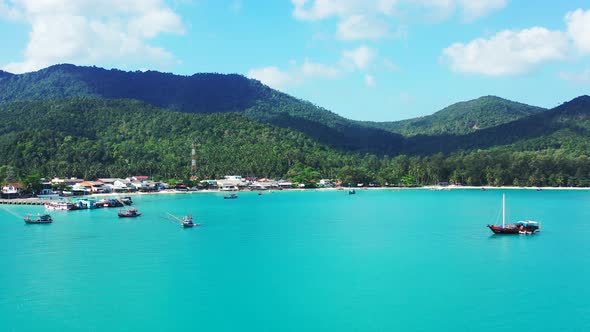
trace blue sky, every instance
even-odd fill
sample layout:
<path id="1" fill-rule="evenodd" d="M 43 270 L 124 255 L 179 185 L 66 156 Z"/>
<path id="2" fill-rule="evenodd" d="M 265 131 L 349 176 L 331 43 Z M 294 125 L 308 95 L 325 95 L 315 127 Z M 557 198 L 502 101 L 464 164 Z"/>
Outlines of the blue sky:
<path id="1" fill-rule="evenodd" d="M 197 72 L 238 73 L 258 79 L 273 87 L 352 119 L 383 121 L 399 120 L 430 114 L 456 102 L 490 94 L 542 107 L 554 107 L 577 96 L 590 93 L 590 5 L 589 1 L 467 0 L 216 0 L 0 0 L 0 38 L 3 50 L 0 54 L 0 68 L 15 73 L 33 71 L 57 63 L 68 63 L 134 70 L 152 69 L 188 75 Z"/>

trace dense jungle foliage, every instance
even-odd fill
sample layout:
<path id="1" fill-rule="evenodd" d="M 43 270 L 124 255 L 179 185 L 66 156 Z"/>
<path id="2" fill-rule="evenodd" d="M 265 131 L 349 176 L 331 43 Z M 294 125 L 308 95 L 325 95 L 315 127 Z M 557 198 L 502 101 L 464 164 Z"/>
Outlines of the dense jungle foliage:
<path id="1" fill-rule="evenodd" d="M 236 174 L 275 178 L 287 178 L 311 185 L 321 178 L 339 179 L 344 183 L 372 183 L 384 185 L 425 185 L 449 182 L 469 185 L 590 186 L 590 134 L 590 97 L 584 96 L 551 110 L 509 123 L 462 136 L 418 136 L 402 140 L 402 149 L 412 153 L 392 155 L 346 152 L 321 144 L 304 133 L 254 121 L 243 115 L 232 113 L 196 114 L 173 112 L 131 100 L 111 100 L 87 98 L 74 98 L 60 101 L 20 102 L 0 106 L 0 182 L 21 180 L 30 175 L 91 178 L 102 177 L 121 177 L 138 174 L 167 179 L 171 178 L 186 179 L 190 174 L 190 149 L 193 142 L 198 144 L 197 154 L 198 176 L 202 178 L 214 178 L 229 174 Z"/>

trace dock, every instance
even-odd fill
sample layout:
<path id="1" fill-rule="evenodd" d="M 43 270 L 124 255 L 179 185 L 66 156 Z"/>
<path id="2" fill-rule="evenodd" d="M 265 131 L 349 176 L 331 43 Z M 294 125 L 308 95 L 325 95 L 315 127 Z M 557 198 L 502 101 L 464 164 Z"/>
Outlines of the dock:
<path id="1" fill-rule="evenodd" d="M 23 199 L 16 198 L 14 199 L 0 199 L 0 205 L 43 205 L 43 204 L 48 201 L 37 198 L 27 198 Z"/>

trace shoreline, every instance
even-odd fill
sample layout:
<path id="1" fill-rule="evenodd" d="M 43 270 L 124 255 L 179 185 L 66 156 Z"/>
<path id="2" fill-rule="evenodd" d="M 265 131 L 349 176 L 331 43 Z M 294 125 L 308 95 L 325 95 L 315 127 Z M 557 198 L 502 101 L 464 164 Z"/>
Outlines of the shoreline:
<path id="1" fill-rule="evenodd" d="M 180 194 L 196 194 L 217 193 L 228 194 L 232 193 L 283 192 L 309 192 L 318 191 L 322 192 L 337 191 L 346 191 L 350 189 L 354 189 L 358 191 L 371 190 L 389 190 L 393 191 L 414 190 L 448 191 L 457 190 L 477 190 L 482 191 L 482 189 L 489 190 L 527 190 L 542 191 L 546 190 L 551 191 L 590 191 L 590 187 L 529 187 L 507 186 L 496 187 L 494 186 L 448 186 L 444 187 L 436 186 L 423 186 L 421 187 L 354 187 L 350 188 L 346 187 L 322 188 L 305 189 L 303 188 L 281 189 L 251 190 L 225 191 L 217 189 L 213 190 L 184 191 L 168 190 L 164 190 L 156 192 L 141 192 L 119 193 L 100 193 L 87 196 L 70 196 L 73 197 L 120 197 L 129 196 L 152 195 L 162 195 L 169 194 L 173 195 Z"/>
<path id="2" fill-rule="evenodd" d="M 590 187 L 529 187 L 507 186 L 496 187 L 494 186 L 424 186 L 420 187 L 351 187 L 319 188 L 307 189 L 301 188 L 283 189 L 279 190 L 277 189 L 255 190 L 223 191 L 218 189 L 214 190 L 183 191 L 169 190 L 164 190 L 156 192 L 140 192 L 118 193 L 95 193 L 90 195 L 78 196 L 62 196 L 50 199 L 36 197 L 24 198 L 2 199 L 5 200 L 24 200 L 40 202 L 50 202 L 60 200 L 66 200 L 74 198 L 87 198 L 91 197 L 100 198 L 133 196 L 148 195 L 170 195 L 183 194 L 230 193 L 240 193 L 249 192 L 253 193 L 262 192 L 292 192 L 327 191 L 345 191 L 350 189 L 354 189 L 358 191 L 371 190 L 389 190 L 393 191 L 416 190 L 448 191 L 457 190 L 477 190 L 481 191 L 490 190 L 515 190 L 554 191 L 590 191 Z"/>

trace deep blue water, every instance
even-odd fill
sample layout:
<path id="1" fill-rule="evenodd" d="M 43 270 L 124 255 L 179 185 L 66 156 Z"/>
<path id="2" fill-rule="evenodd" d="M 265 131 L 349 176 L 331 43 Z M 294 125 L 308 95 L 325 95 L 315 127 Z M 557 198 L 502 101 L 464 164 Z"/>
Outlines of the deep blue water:
<path id="1" fill-rule="evenodd" d="M 117 219 L 117 209 L 53 212 L 53 225 L 27 225 L 16 216 L 44 211 L 41 207 L 0 205 L 0 330 L 10 331 L 240 331 L 590 331 L 590 192 L 586 191 L 470 190 L 435 191 L 423 190 L 358 190 L 355 196 L 344 191 L 312 192 L 239 193 L 237 200 L 224 200 L 221 194 L 142 195 L 132 197 L 143 216 L 136 219 Z M 507 193 L 507 214 L 509 222 L 527 218 L 542 221 L 542 232 L 535 236 L 494 236 L 484 225 L 499 221 L 502 191 Z M 191 212 L 203 226 L 185 230 L 164 217 L 166 211 L 178 215 Z"/>

